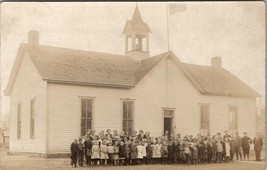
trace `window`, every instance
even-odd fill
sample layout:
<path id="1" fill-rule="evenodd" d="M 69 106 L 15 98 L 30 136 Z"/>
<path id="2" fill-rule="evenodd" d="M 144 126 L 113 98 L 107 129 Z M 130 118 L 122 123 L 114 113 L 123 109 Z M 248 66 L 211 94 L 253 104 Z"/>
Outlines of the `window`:
<path id="1" fill-rule="evenodd" d="M 132 133 L 133 129 L 133 106 L 134 102 L 132 101 L 123 101 L 123 131 L 126 131 L 124 132 L 128 131 L 130 135 Z"/>
<path id="2" fill-rule="evenodd" d="M 230 106 L 229 109 L 229 128 L 230 132 L 234 133 L 234 132 L 238 130 L 238 114 L 237 112 L 238 110 L 236 106 Z"/>
<path id="3" fill-rule="evenodd" d="M 84 136 L 86 133 L 88 129 L 92 129 L 93 113 L 92 114 L 93 110 L 93 99 L 81 99 L 81 136 Z"/>
<path id="4" fill-rule="evenodd" d="M 35 134 L 35 99 L 31 101 L 30 104 L 30 138 L 34 138 Z"/>
<path id="5" fill-rule="evenodd" d="M 209 133 L 210 127 L 210 115 L 209 117 L 210 112 L 209 108 L 209 104 L 202 104 L 200 105 L 201 119 L 201 130 L 203 134 L 205 134 Z"/>
<path id="6" fill-rule="evenodd" d="M 18 104 L 17 113 L 17 139 L 21 139 L 21 104 Z"/>

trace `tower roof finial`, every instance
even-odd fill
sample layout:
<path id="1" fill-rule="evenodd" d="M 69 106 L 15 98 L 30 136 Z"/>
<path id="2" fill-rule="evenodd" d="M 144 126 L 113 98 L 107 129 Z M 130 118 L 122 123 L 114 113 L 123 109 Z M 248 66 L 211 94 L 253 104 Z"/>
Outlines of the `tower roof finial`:
<path id="1" fill-rule="evenodd" d="M 148 32 L 151 32 L 149 26 L 144 22 L 143 21 L 138 7 L 138 3 L 136 1 L 136 7 L 134 11 L 134 13 L 132 19 L 132 20 L 127 21 L 127 22 L 124 28 L 123 33 L 125 33 L 126 29 L 127 26 L 130 25 L 131 29 L 136 30 Z"/>

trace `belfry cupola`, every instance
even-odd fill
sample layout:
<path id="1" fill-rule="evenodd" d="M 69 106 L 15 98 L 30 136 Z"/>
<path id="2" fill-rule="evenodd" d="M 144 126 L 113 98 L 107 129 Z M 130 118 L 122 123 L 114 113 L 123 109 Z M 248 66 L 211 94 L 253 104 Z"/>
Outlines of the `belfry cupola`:
<path id="1" fill-rule="evenodd" d="M 124 35 L 125 33 L 125 54 L 131 57 L 132 59 L 137 60 L 141 60 L 149 57 L 149 33 L 151 33 L 149 26 L 142 20 L 140 12 L 138 8 L 138 6 L 136 6 L 132 19 L 133 20 L 127 20 L 123 32 Z"/>

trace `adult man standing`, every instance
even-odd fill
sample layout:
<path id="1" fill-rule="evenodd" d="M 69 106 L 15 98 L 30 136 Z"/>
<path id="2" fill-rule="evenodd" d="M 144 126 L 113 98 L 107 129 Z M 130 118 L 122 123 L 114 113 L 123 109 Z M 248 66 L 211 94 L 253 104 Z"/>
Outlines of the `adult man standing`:
<path id="1" fill-rule="evenodd" d="M 77 167 L 77 161 L 78 147 L 77 139 L 75 139 L 73 143 L 72 143 L 70 147 L 71 153 L 71 157 L 70 155 L 71 161 L 72 168 L 73 167 Z"/>
<path id="2" fill-rule="evenodd" d="M 244 137 L 242 139 L 241 146 L 243 151 L 244 161 L 246 158 L 247 155 L 247 160 L 249 160 L 249 155 L 250 145 L 252 142 L 252 140 L 247 136 L 247 132 L 245 132 L 243 133 Z"/>
<path id="3" fill-rule="evenodd" d="M 262 139 L 259 135 L 258 133 L 257 135 L 253 140 L 254 148 L 256 156 L 256 161 L 261 161 L 261 152 L 263 144 L 263 140 Z"/>

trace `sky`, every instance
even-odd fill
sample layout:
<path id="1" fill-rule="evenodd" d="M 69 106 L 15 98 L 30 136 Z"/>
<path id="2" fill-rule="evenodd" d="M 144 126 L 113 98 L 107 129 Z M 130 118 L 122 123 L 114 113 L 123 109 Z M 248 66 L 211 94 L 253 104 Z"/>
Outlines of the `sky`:
<path id="1" fill-rule="evenodd" d="M 6 86 L 20 43 L 27 43 L 27 31 L 34 30 L 39 31 L 40 37 L 40 44 L 45 45 L 100 52 L 120 54 L 124 54 L 125 47 L 124 36 L 122 32 L 126 21 L 131 19 L 137 3 L 131 2 L 81 2 L 77 3 L 73 2 L 59 2 L 55 3 L 47 2 L 5 2 L 1 4 L 1 111 L 0 118 L 1 126 L 8 119 L 9 107 L 9 97 L 5 96 L 3 92 Z M 186 10 L 169 16 L 169 23 L 170 49 L 178 57 L 180 61 L 194 64 L 209 65 L 212 57 L 219 56 L 222 58 L 222 66 L 231 72 L 262 95 L 265 96 L 265 9 L 264 2 L 255 2 L 183 2 L 186 6 Z M 138 7 L 144 22 L 148 24 L 152 32 L 150 35 L 150 56 L 166 52 L 168 48 L 167 37 L 167 16 L 166 3 L 158 2 L 139 2 Z"/>

